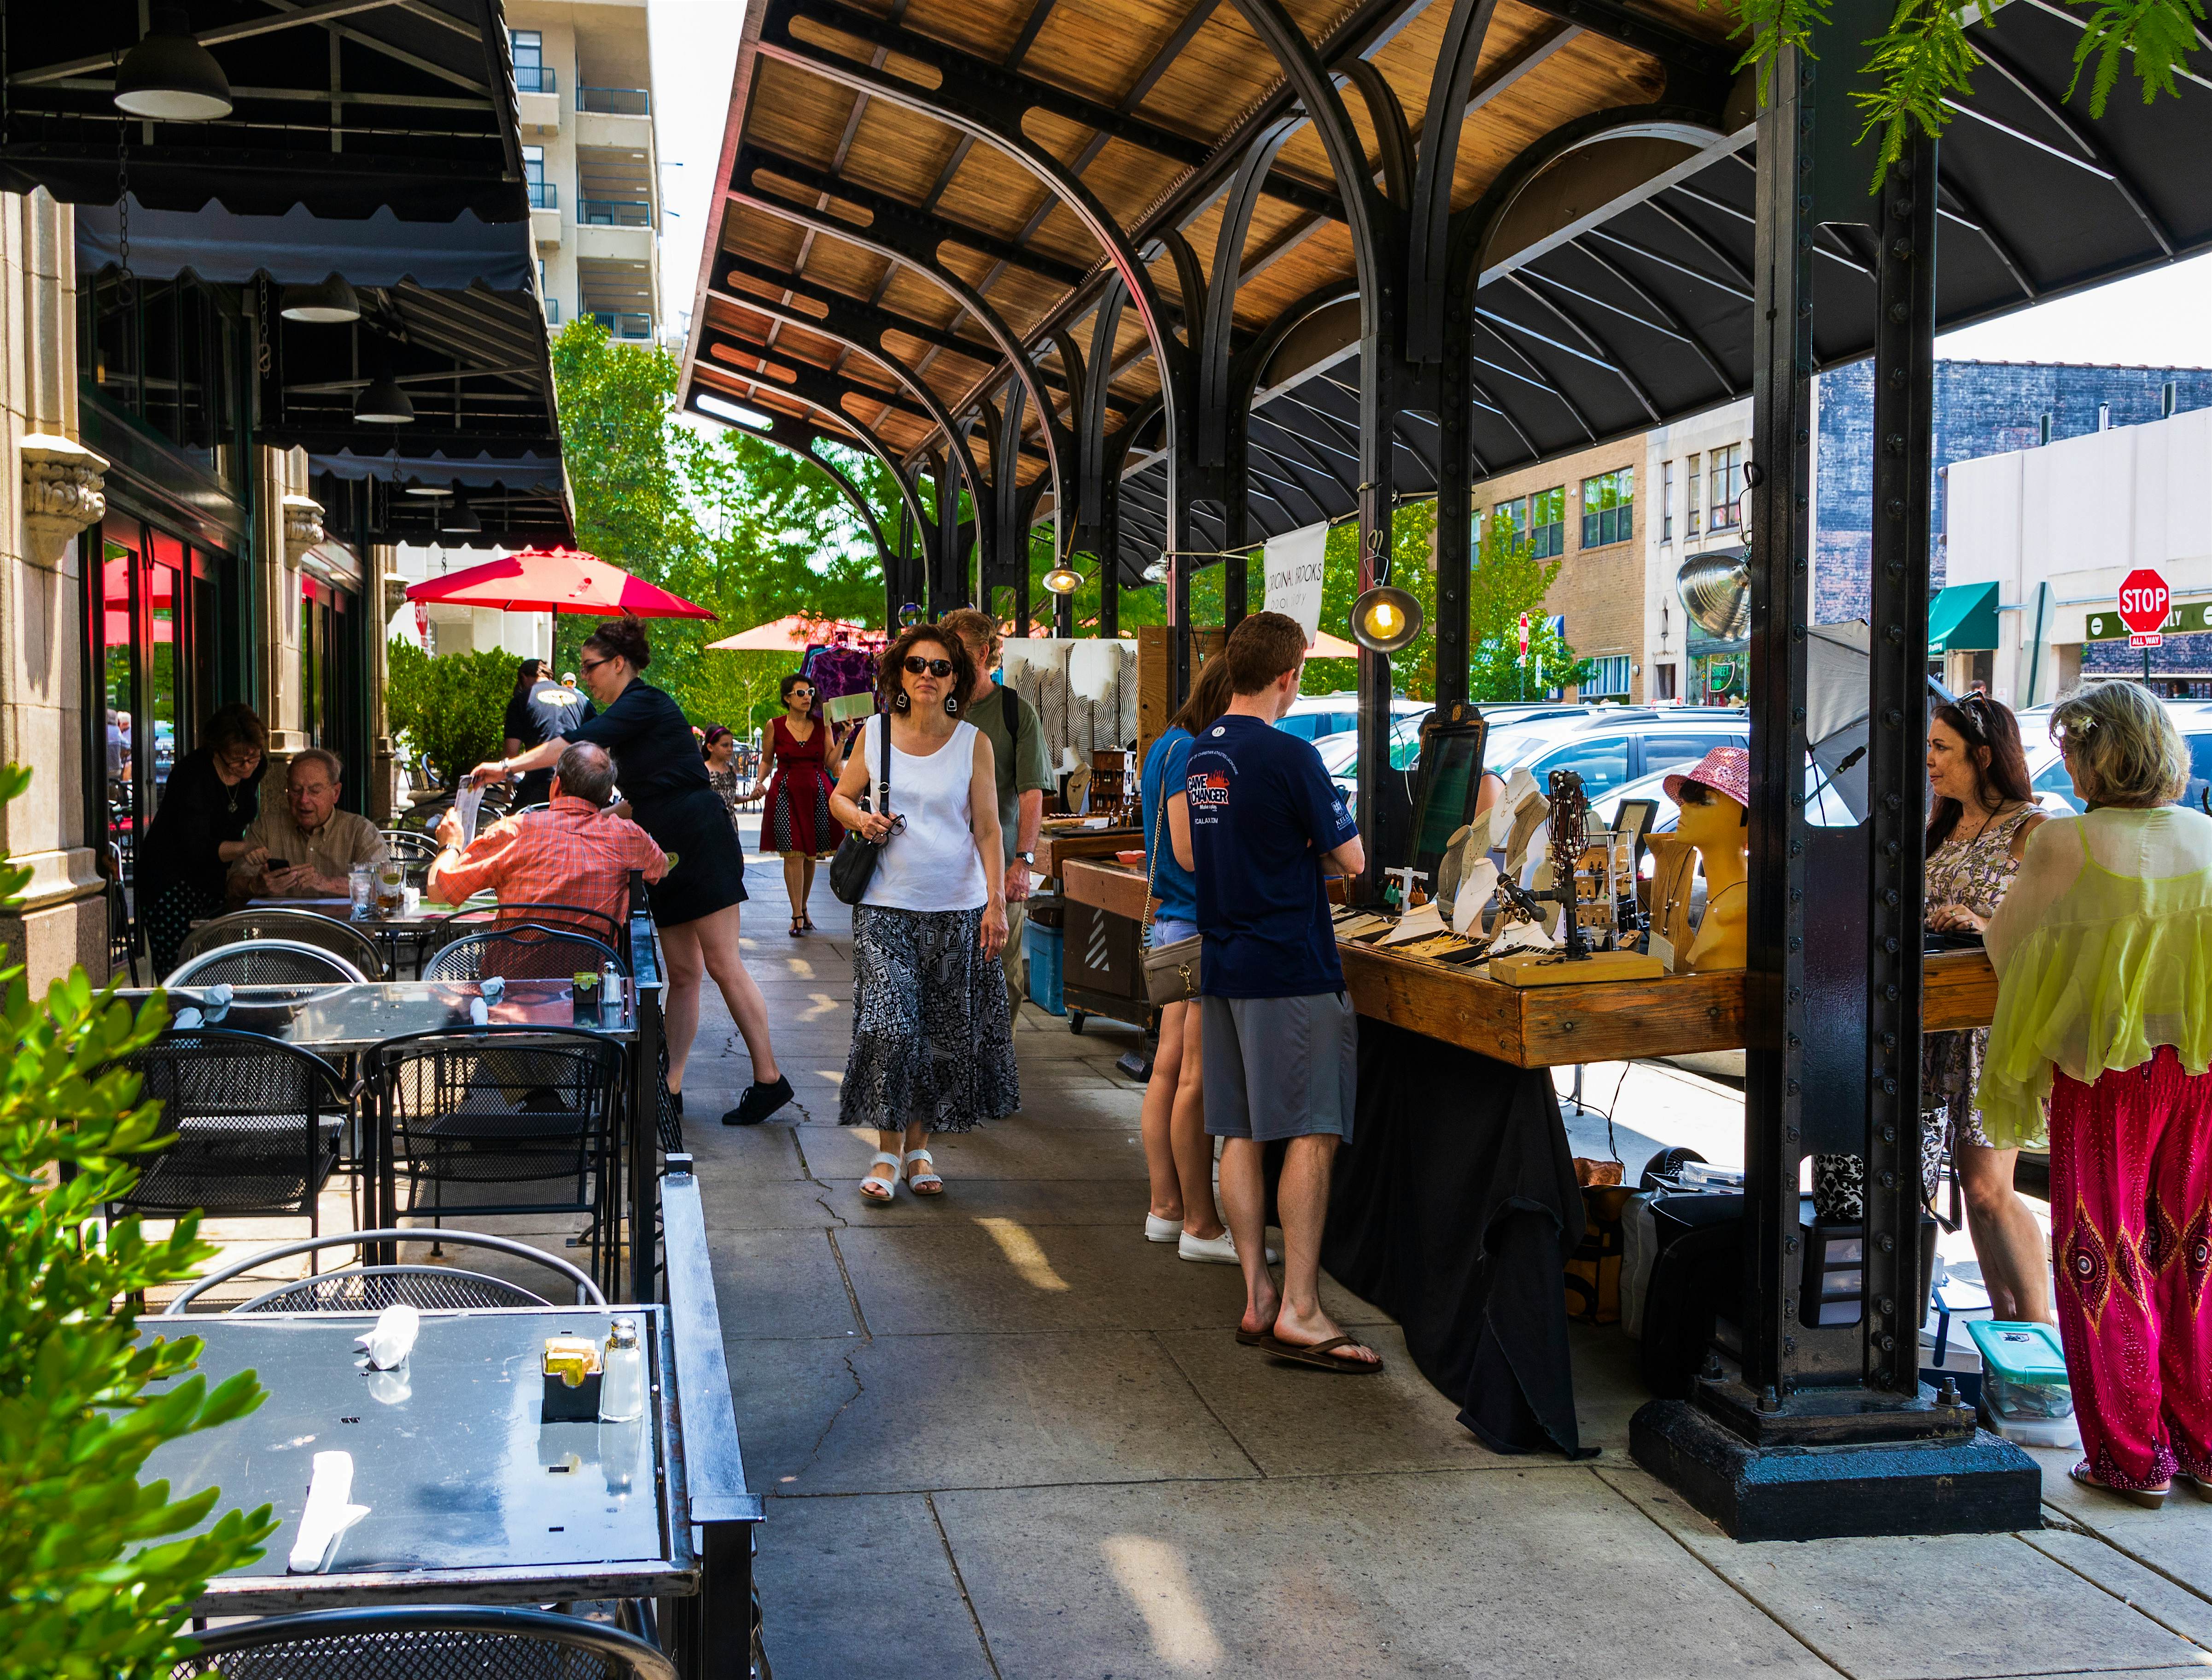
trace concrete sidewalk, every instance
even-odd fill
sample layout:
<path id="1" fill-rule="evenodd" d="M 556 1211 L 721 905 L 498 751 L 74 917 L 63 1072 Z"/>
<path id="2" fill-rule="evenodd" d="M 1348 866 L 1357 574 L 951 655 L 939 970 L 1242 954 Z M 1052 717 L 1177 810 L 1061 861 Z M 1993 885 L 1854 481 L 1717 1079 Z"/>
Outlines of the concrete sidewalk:
<path id="1" fill-rule="evenodd" d="M 949 1193 L 877 1208 L 856 1192 L 873 1143 L 835 1125 L 851 1014 L 848 918 L 817 880 L 814 937 L 787 937 L 780 873 L 756 864 L 745 943 L 800 1102 L 757 1131 L 715 1125 L 750 1073 L 714 1001 L 687 1089 L 690 1143 L 701 1162 L 748 1475 L 771 1500 L 758 1550 L 768 1652 L 780 1680 L 1162 1676 L 1267 1677 L 1850 1675 L 1854 1677 L 2183 1673 L 2212 1668 L 2212 1507 L 2179 1493 L 2164 1513 L 2142 1513 L 2069 1485 L 2069 1453 L 2045 1453 L 2046 1526 L 2022 1535 L 1737 1546 L 1629 1461 L 1626 1433 L 1643 1394 L 1630 1342 L 1615 1329 L 1577 1329 L 1577 1385 L 1584 1440 L 1603 1450 L 1585 1464 L 1488 1453 L 1413 1368 L 1386 1318 L 1338 1291 L 1332 1306 L 1391 1361 L 1384 1379 L 1356 1382 L 1269 1361 L 1233 1343 L 1239 1277 L 1146 1243 L 1138 1087 L 1113 1066 L 1133 1036 L 1095 1021 L 1081 1036 L 1033 1007 L 1018 1022 L 1024 1113 L 936 1148 Z M 1718 1160 L 1741 1123 L 1725 1089 L 1657 1068 L 1591 1071 L 1585 1098 L 1613 1112 L 1622 1155 L 1657 1142 L 1688 1142 Z M 1603 1120 L 1577 1125 L 1577 1148 L 1602 1154 Z"/>

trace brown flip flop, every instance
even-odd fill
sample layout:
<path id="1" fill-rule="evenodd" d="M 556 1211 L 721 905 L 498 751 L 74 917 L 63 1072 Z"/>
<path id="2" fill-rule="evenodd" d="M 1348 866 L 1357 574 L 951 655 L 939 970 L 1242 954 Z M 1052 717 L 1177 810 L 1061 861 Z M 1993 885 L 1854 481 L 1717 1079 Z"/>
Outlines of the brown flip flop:
<path id="1" fill-rule="evenodd" d="M 1268 1333 L 1255 1343 L 1271 1356 L 1347 1374 L 1364 1375 L 1381 1374 L 1384 1367 L 1379 1357 L 1372 1363 L 1340 1359 L 1333 1356 L 1331 1350 L 1340 1347 L 1365 1345 L 1349 1335 L 1341 1335 L 1310 1346 L 1285 1343 Z"/>
<path id="2" fill-rule="evenodd" d="M 1263 1346 L 1272 1339 L 1271 1332 L 1249 1331 L 1240 1326 L 1234 1331 L 1238 1344 L 1248 1346 Z"/>

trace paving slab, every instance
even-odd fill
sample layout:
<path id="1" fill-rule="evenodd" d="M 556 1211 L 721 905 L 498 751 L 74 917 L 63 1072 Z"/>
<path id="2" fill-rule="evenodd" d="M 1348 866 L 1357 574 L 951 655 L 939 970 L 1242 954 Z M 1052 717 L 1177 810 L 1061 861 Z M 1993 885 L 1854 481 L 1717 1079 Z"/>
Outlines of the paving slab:
<path id="1" fill-rule="evenodd" d="M 1441 1472 L 1240 1483 L 939 1494 L 935 1505 L 1001 1674 L 1036 1680 L 1119 1676 L 1206 1676 L 1207 1680 L 1594 1674 L 1656 1680 L 1832 1676 L 1834 1672 L 1586 1471 Z"/>
<path id="2" fill-rule="evenodd" d="M 830 1232 L 823 1228 L 741 1230 L 723 1228 L 710 1237 L 717 1301 L 726 1337 L 756 1337 L 842 1338 L 866 1328 L 856 1318 Z"/>
<path id="3" fill-rule="evenodd" d="M 1125 1132 L 1099 1128 L 1046 1129 L 1011 1119 L 986 1125 L 964 1133 L 938 1134 L 930 1141 L 933 1159 L 948 1184 L 947 1203 L 953 1205 L 963 1181 L 981 1179 L 1048 1180 L 1145 1180 L 1146 1171 L 1140 1137 L 1133 1124 Z M 862 1177 L 876 1149 L 873 1130 L 816 1124 L 804 1127 L 801 1146 L 817 1174 L 825 1179 Z M 1070 1195 L 1090 1193 L 1071 1186 Z"/>
<path id="4" fill-rule="evenodd" d="M 1917 1677 L 1991 1677 L 2032 1673 L 2069 1674 L 2204 1661 L 2209 1653 L 2024 1537 L 1998 1534 L 1741 1544 L 1684 1505 L 1653 1477 L 1633 1467 L 1607 1466 L 1602 1477 L 1676 1536 L 1684 1546 L 1769 1614 L 1857 1680 L 1917 1680 Z M 1939 1583 L 1969 1584 L 1972 1606 L 2033 1606 L 2032 1615 L 1964 1613 L 1961 1600 Z M 2117 1559 L 2104 1572 L 2118 1579 Z"/>
<path id="5" fill-rule="evenodd" d="M 921 1491 L 950 1488 L 1255 1477 L 1258 1472 L 1149 1333 L 1101 1331 L 1083 1334 L 879 1337 L 844 1342 L 728 1339 L 727 1349 L 750 1479 L 763 1494 L 795 1495 Z"/>
<path id="6" fill-rule="evenodd" d="M 925 1495 L 772 1500 L 759 1538 L 755 1573 L 763 1600 L 782 1611 L 768 1620 L 763 1647 L 780 1680 L 995 1680 Z M 854 1637 L 863 1628 L 881 1636 Z"/>
<path id="7" fill-rule="evenodd" d="M 2081 1457 L 2078 1450 L 2030 1449 L 2029 1453 L 2044 1469 L 2044 1501 L 2058 1519 L 2084 1528 L 2142 1563 L 2212 1596 L 2212 1504 L 2178 1485 L 2162 1510 L 2150 1512 L 2072 1481 L 2069 1471 Z"/>

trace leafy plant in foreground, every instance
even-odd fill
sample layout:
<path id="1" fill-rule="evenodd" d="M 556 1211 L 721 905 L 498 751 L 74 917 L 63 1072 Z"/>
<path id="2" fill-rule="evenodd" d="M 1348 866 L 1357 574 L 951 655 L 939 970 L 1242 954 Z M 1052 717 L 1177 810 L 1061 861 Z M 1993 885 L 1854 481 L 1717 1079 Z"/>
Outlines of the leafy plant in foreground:
<path id="1" fill-rule="evenodd" d="M 192 1372 L 202 1344 L 191 1336 L 137 1345 L 137 1319 L 124 1303 L 138 1292 L 190 1278 L 215 1251 L 198 1240 L 198 1216 L 179 1220 L 166 1238 L 149 1239 L 134 1216 L 119 1221 L 100 1240 L 100 1210 L 136 1183 L 138 1158 L 160 1147 L 157 1103 L 139 1104 L 137 1077 L 103 1067 L 159 1035 L 167 1015 L 158 998 L 133 1015 L 108 986 L 96 992 L 81 967 L 34 1003 L 19 968 L 5 971 L 0 1030 L 15 1046 L 0 1073 L 0 1680 L 151 1680 L 191 1646 L 176 1632 L 207 1578 L 252 1560 L 274 1525 L 268 1510 L 227 1513 L 201 1536 L 172 1538 L 203 1523 L 219 1496 L 212 1489 L 173 1502 L 166 1482 L 141 1485 L 138 1474 L 155 1447 L 251 1412 L 264 1397 L 248 1372 L 213 1389 Z M 0 902 L 15 903 L 31 871 L 0 865 Z M 0 804 L 21 795 L 31 773 L 14 765 L 0 772 Z"/>

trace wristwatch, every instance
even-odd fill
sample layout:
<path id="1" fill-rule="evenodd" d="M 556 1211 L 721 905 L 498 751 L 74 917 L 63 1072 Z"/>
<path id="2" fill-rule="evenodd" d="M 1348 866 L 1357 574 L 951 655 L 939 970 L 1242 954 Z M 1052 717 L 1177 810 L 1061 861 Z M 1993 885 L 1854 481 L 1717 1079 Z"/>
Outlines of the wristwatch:
<path id="1" fill-rule="evenodd" d="M 1016 853 L 1014 860 L 1021 862 L 1027 865 L 1034 866 L 1036 859 L 1034 852 L 1020 852 Z"/>

